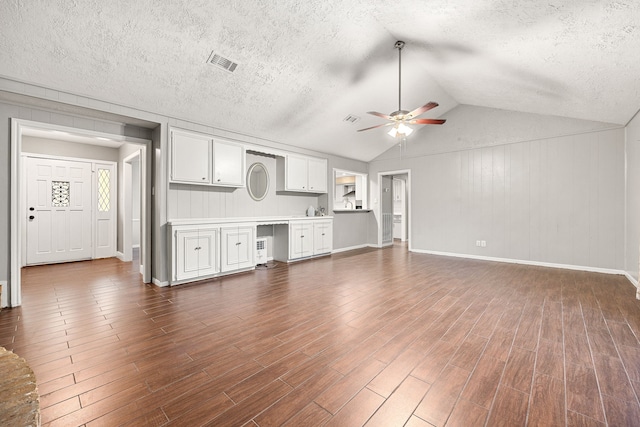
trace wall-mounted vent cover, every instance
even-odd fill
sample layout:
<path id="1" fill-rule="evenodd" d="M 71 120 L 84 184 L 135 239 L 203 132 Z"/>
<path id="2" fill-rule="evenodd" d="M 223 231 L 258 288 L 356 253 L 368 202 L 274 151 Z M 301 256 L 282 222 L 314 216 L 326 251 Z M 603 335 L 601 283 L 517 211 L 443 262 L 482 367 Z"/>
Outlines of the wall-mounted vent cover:
<path id="1" fill-rule="evenodd" d="M 208 63 L 213 65 L 226 71 L 232 73 L 237 69 L 238 63 L 231 60 L 222 56 L 218 53 L 212 52 L 207 61 Z"/>
<path id="2" fill-rule="evenodd" d="M 360 119 L 360 117 L 350 114 L 344 118 L 343 121 L 348 123 L 352 123 L 352 124 L 356 122 Z"/>

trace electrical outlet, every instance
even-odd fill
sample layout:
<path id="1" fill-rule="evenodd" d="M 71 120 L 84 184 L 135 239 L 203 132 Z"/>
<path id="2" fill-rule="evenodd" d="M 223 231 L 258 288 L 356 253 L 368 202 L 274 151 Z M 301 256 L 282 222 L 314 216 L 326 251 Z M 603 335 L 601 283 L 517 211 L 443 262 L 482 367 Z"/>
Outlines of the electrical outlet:
<path id="1" fill-rule="evenodd" d="M 481 247 L 486 247 L 486 242 L 487 241 L 483 240 L 481 242 Z"/>
<path id="2" fill-rule="evenodd" d="M 476 241 L 476 246 L 479 247 L 481 246 L 481 241 L 479 240 Z"/>

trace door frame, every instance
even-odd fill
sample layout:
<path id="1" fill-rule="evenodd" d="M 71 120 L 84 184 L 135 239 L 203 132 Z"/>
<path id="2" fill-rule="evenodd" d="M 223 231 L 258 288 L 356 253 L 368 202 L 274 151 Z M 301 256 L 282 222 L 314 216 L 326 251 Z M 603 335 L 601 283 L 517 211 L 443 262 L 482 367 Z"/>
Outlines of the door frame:
<path id="1" fill-rule="evenodd" d="M 11 228 L 10 235 L 10 261 L 9 292 L 2 292 L 1 306 L 17 307 L 21 305 L 21 270 L 23 262 L 22 233 L 25 221 L 21 213 L 21 203 L 24 199 L 23 183 L 24 179 L 24 166 L 22 160 L 22 133 L 28 129 L 33 129 L 64 132 L 77 135 L 106 138 L 111 140 L 144 145 L 150 148 L 145 151 L 148 157 L 151 153 L 151 140 L 76 128 L 15 118 L 11 118 L 11 135 L 10 174 L 11 178 L 10 193 L 10 224 Z M 144 249 L 145 257 L 143 281 L 151 281 L 151 248 L 141 248 L 141 254 Z M 142 227 L 148 237 L 151 232 L 151 209 L 142 205 L 141 221 L 145 222 Z M 143 164 L 146 169 L 151 162 L 141 162 L 141 174 L 146 177 L 147 171 L 142 172 Z M 141 245 L 147 246 L 147 240 L 141 241 Z"/>
<path id="2" fill-rule="evenodd" d="M 377 243 L 378 247 L 382 247 L 382 237 L 383 233 L 382 226 L 382 195 L 383 190 L 381 182 L 383 176 L 388 176 L 392 178 L 395 175 L 400 175 L 407 174 L 406 187 L 406 201 L 407 223 L 407 228 L 408 250 L 413 251 L 412 242 L 412 219 L 413 217 L 411 207 L 411 169 L 402 169 L 400 170 L 382 171 L 378 173 L 378 199 L 380 202 L 377 207 L 378 219 L 378 230 Z"/>
<path id="3" fill-rule="evenodd" d="M 122 201 L 123 205 L 123 241 L 122 260 L 128 262 L 132 260 L 133 238 L 133 228 L 132 224 L 133 218 L 133 201 L 131 197 L 133 175 L 132 168 L 132 164 L 135 159 L 138 159 L 139 167 L 138 179 L 140 212 L 140 246 L 142 246 L 145 234 L 142 225 L 143 209 L 145 196 L 142 166 L 145 151 L 145 147 L 141 146 L 139 150 L 129 155 L 123 159 L 123 197 Z M 144 267 L 142 255 L 140 261 L 141 272 Z"/>

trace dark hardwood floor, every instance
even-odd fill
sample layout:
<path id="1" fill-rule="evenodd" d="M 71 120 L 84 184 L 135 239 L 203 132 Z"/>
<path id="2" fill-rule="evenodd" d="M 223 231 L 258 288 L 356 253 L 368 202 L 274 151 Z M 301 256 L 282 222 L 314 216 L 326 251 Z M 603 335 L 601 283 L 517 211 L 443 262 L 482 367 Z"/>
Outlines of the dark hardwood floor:
<path id="1" fill-rule="evenodd" d="M 609 275 L 415 254 L 398 245 L 384 250 L 360 250 L 189 285 L 163 289 L 140 283 L 137 263 L 122 263 L 113 259 L 28 268 L 23 270 L 23 307 L 0 311 L 0 344 L 26 359 L 37 375 L 44 426 L 112 426 L 116 425 L 227 426 L 484 426 L 640 426 L 640 302 L 635 299 L 635 288 L 622 276 Z"/>

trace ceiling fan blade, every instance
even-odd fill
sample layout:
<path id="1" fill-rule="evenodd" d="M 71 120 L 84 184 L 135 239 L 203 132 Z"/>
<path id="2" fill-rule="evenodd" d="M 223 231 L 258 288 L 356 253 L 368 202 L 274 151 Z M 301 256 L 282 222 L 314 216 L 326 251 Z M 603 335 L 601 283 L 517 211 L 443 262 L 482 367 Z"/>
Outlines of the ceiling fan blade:
<path id="1" fill-rule="evenodd" d="M 370 114 L 383 118 L 390 120 L 394 120 L 395 119 L 391 116 L 383 114 L 378 112 L 371 111 L 367 113 Z"/>
<path id="2" fill-rule="evenodd" d="M 415 120 L 411 120 L 407 123 L 412 124 L 435 124 L 440 125 L 446 122 L 446 119 L 413 119 Z"/>
<path id="3" fill-rule="evenodd" d="M 391 123 L 387 123 L 370 127 L 362 129 L 359 129 L 358 132 L 364 131 L 372 129 L 381 127 L 390 126 L 396 124 L 393 122 L 389 122 Z"/>
<path id="4" fill-rule="evenodd" d="M 416 109 L 412 111 L 407 115 L 410 117 L 415 117 L 420 115 L 429 110 L 434 108 L 438 106 L 439 104 L 435 102 L 429 102 L 423 106 Z"/>

